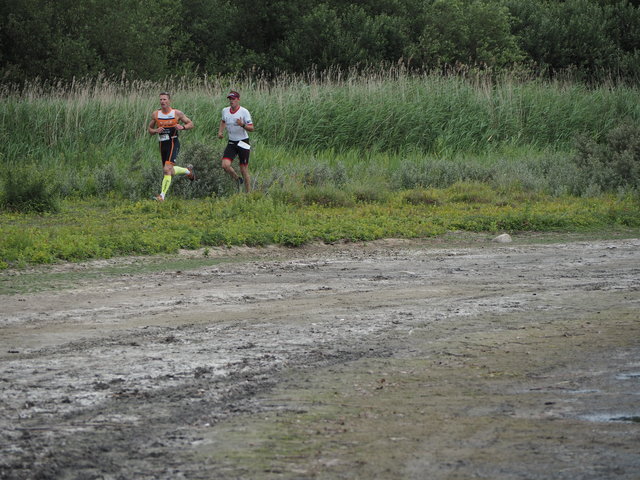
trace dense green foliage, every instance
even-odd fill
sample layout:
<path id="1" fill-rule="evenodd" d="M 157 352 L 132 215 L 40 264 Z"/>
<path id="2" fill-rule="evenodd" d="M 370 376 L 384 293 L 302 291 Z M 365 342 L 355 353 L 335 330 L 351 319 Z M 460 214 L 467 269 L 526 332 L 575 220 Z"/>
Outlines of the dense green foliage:
<path id="1" fill-rule="evenodd" d="M 610 190 L 618 188 L 640 190 L 640 128 L 637 123 L 632 124 L 624 124 L 610 131 L 605 139 L 599 142 L 587 137 L 581 136 L 578 140 L 574 160 L 579 169 L 580 175 L 584 177 L 584 182 L 589 184 L 595 191 Z"/>
<path id="2" fill-rule="evenodd" d="M 411 74 L 399 69 L 384 73 L 371 71 L 344 79 L 327 76 L 310 82 L 308 77 L 284 75 L 272 81 L 243 80 L 230 85 L 224 77 L 191 83 L 173 79 L 174 103 L 194 120 L 196 128 L 182 135 L 181 165 L 194 164 L 200 180 L 192 184 L 176 177 L 169 194 L 185 199 L 227 195 L 236 190 L 218 164 L 225 143 L 214 138 L 226 90 L 232 85 L 241 89 L 243 104 L 251 110 L 258 129 L 252 135 L 253 149 L 251 167 L 255 188 L 264 192 L 314 187 L 358 190 L 360 199 L 418 187 L 446 188 L 459 181 L 480 181 L 500 189 L 517 189 L 554 195 L 636 191 L 640 182 L 637 126 L 640 122 L 640 92 L 637 87 L 615 84 L 588 87 L 581 83 L 524 78 L 514 74 L 493 75 L 477 73 L 464 79 L 457 75 Z M 163 85 L 150 83 L 78 82 L 73 88 L 43 91 L 35 87 L 6 97 L 0 114 L 0 159 L 7 169 L 0 173 L 0 207 L 28 211 L 32 208 L 19 198 L 34 197 L 33 185 L 42 185 L 40 198 L 107 196 L 140 200 L 157 193 L 161 178 L 157 141 L 145 131 Z M 5 178 L 10 171 L 19 176 Z"/>
<path id="3" fill-rule="evenodd" d="M 193 119 L 197 128 L 185 133 L 179 164 L 194 163 L 199 178 L 194 184 L 176 177 L 166 202 L 160 205 L 148 198 L 160 188 L 161 172 L 156 140 L 145 128 L 152 110 L 157 108 L 160 84 L 94 81 L 55 90 L 33 88 L 6 97 L 0 115 L 0 158 L 6 167 L 0 174 L 0 268 L 134 254 L 172 253 L 179 248 L 198 248 L 225 245 L 300 245 L 311 241 L 368 240 L 386 237 L 422 237 L 457 229 L 476 232 L 563 231 L 639 228 L 640 91 L 623 83 L 588 87 L 580 83 L 480 74 L 466 78 L 429 74 L 417 75 L 400 70 L 337 78 L 327 74 L 321 80 L 285 75 L 273 81 L 236 81 L 256 121 L 251 166 L 256 192 L 238 196 L 234 184 L 218 165 L 224 143 L 213 137 L 229 84 L 222 78 L 190 83 L 174 78 L 174 103 Z"/>
<path id="4" fill-rule="evenodd" d="M 59 209 L 58 193 L 55 184 L 43 174 L 35 171 L 26 177 L 14 170 L 9 170 L 3 175 L 2 182 L 2 189 L 0 189 L 0 207 L 5 210 L 20 212 L 57 212 Z"/>
<path id="5" fill-rule="evenodd" d="M 138 0 L 113 0 L 109 2 L 60 0 L 0 0 L 3 14 L 0 18 L 0 83 L 28 82 L 38 78 L 51 83 L 104 75 L 109 78 L 151 79 L 178 74 L 219 75 L 251 72 L 271 76 L 284 73 L 321 72 L 331 68 L 348 69 L 397 64 L 416 71 L 458 71 L 469 66 L 492 69 L 521 65 L 551 74 L 568 71 L 584 79 L 623 78 L 634 81 L 640 78 L 640 8 L 637 1 L 617 0 L 426 0 L 366 0 L 353 3 L 331 0 L 269 0 L 156 0 L 153 4 Z"/>

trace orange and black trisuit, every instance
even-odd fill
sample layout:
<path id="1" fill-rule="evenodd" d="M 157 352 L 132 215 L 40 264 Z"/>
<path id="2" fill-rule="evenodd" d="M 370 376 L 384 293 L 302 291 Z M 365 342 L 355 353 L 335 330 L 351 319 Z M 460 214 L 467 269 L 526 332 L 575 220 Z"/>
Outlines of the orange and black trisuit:
<path id="1" fill-rule="evenodd" d="M 154 114 L 155 123 L 157 128 L 162 127 L 164 132 L 158 134 L 158 138 L 160 147 L 160 151 L 163 165 L 168 161 L 175 165 L 175 161 L 179 152 L 180 146 L 178 136 L 178 131 L 176 128 L 178 121 L 175 110 L 171 109 L 169 113 L 163 113 L 161 109 L 159 109 Z"/>

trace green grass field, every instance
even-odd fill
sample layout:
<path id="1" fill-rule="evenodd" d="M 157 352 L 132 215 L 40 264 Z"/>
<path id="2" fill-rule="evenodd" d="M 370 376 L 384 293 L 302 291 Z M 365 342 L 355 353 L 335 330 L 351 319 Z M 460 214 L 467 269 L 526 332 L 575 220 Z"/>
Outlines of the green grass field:
<path id="1" fill-rule="evenodd" d="M 362 241 L 393 237 L 409 238 L 434 236 L 457 230 L 494 233 L 539 231 L 556 232 L 637 230 L 640 225 L 640 210 L 636 199 L 605 196 L 591 198 L 508 195 L 498 193 L 482 185 L 457 184 L 444 190 L 411 190 L 393 194 L 381 201 L 358 201 L 352 196 L 341 197 L 344 204 L 336 204 L 337 196 L 317 191 L 308 198 L 295 199 L 254 193 L 215 199 L 172 199 L 162 204 L 114 199 L 65 201 L 57 214 L 5 214 L 0 215 L 3 241 L 0 245 L 1 268 L 60 261 L 75 261 L 116 256 L 165 253 L 173 253 L 181 249 L 197 249 L 221 245 L 240 245 L 259 246 L 273 244 L 297 246 L 310 242 Z"/>
<path id="2" fill-rule="evenodd" d="M 490 75 L 470 72 L 465 76 L 412 75 L 399 71 L 345 77 L 336 72 L 316 78 L 285 76 L 267 81 L 252 79 L 230 81 L 224 78 L 170 79 L 162 83 L 124 83 L 103 79 L 66 86 L 46 87 L 34 83 L 19 91 L 2 91 L 0 158 L 5 168 L 0 177 L 1 267 L 136 254 L 148 254 L 219 245 L 299 245 L 309 241 L 366 240 L 390 236 L 409 237 L 437 235 L 450 230 L 502 232 L 635 228 L 639 226 L 640 148 L 640 92 L 637 87 L 614 83 L 589 87 L 577 83 L 545 81 L 514 74 Z M 192 118 L 197 128 L 183 135 L 180 164 L 195 164 L 200 180 L 192 184 L 177 177 L 169 193 L 169 201 L 159 206 L 148 199 L 159 190 L 162 175 L 156 140 L 145 132 L 151 112 L 158 107 L 158 92 L 168 89 L 173 92 L 173 105 Z M 251 166 L 254 194 L 241 196 L 218 164 L 225 143 L 215 137 L 226 91 L 238 88 L 255 121 Z"/>

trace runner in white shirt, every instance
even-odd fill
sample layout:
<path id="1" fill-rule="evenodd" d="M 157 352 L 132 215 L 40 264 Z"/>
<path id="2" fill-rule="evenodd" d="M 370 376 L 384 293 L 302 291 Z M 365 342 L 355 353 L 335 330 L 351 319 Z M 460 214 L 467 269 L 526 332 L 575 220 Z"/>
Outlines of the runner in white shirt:
<path id="1" fill-rule="evenodd" d="M 239 93 L 235 91 L 231 91 L 227 96 L 229 100 L 230 106 L 223 109 L 218 132 L 218 138 L 223 139 L 225 127 L 228 135 L 228 143 L 224 151 L 221 163 L 224 170 L 229 173 L 238 184 L 239 189 L 244 183 L 246 193 L 250 192 L 250 179 L 248 167 L 250 152 L 250 145 L 248 132 L 254 132 L 254 126 L 249 111 L 245 108 L 240 106 L 240 97 Z M 239 158 L 239 165 L 242 176 L 239 176 L 233 168 L 232 163 L 236 156 Z"/>

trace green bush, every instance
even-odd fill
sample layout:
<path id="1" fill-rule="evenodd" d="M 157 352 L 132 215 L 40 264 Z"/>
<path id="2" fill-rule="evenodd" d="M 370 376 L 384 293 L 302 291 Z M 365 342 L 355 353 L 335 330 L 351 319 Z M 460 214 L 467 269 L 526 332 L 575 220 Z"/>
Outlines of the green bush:
<path id="1" fill-rule="evenodd" d="M 42 213 L 49 212 L 54 213 L 60 211 L 59 194 L 59 189 L 50 176 L 41 173 L 34 168 L 26 168 L 19 172 L 13 169 L 6 169 L 3 177 L 0 181 L 4 188 L 0 192 L 0 207 L 6 210 L 26 213 L 31 212 Z"/>
<path id="2" fill-rule="evenodd" d="M 273 200 L 274 204 L 298 205 L 302 205 L 303 202 L 302 197 L 302 190 L 300 189 L 287 187 L 287 186 L 279 187 L 281 186 L 273 186 L 269 191 L 269 195 Z"/>
<path id="3" fill-rule="evenodd" d="M 103 196 L 107 194 L 118 190 L 118 168 L 114 161 L 98 169 L 94 174 L 95 190 L 98 195 Z"/>
<path id="4" fill-rule="evenodd" d="M 511 32 L 518 38 L 518 43 L 529 59 L 541 68 L 554 72 L 569 71 L 573 75 L 588 79 L 605 78 L 613 71 L 619 76 L 625 76 L 630 79 L 636 78 L 640 72 L 637 60 L 638 29 L 636 25 L 640 19 L 640 10 L 636 2 L 616 1 L 568 0 L 557 2 L 545 0 L 504 0 L 512 16 Z"/>
<path id="5" fill-rule="evenodd" d="M 495 190 L 494 192 L 489 185 L 478 182 L 457 182 L 446 190 L 446 192 L 449 196 L 449 201 L 454 202 L 479 203 L 496 203 L 498 200 Z"/>
<path id="6" fill-rule="evenodd" d="M 403 202 L 408 204 L 415 205 L 438 205 L 443 203 L 441 199 L 441 195 L 436 191 L 431 189 L 429 190 L 419 188 L 417 189 L 411 190 L 403 194 L 402 198 Z"/>
<path id="7" fill-rule="evenodd" d="M 618 189 L 629 190 L 640 190 L 640 126 L 626 122 L 610 130 L 602 143 L 581 135 L 576 142 L 576 153 L 572 159 L 577 166 L 585 187 L 582 192 L 613 191 Z"/>
<path id="8" fill-rule="evenodd" d="M 510 29 L 510 14 L 507 8 L 494 2 L 455 0 L 437 0 L 430 2 L 423 2 L 423 11 L 414 13 L 413 22 L 419 21 L 421 28 L 417 41 L 406 47 L 406 54 L 411 57 L 411 61 L 424 67 L 438 67 L 444 65 L 466 64 L 473 65 L 489 65 L 496 67 L 512 64 L 524 58 Z"/>
<path id="9" fill-rule="evenodd" d="M 305 188 L 302 194 L 302 200 L 305 205 L 316 205 L 330 207 L 348 207 L 354 205 L 354 201 L 348 192 L 331 185 L 325 186 L 313 186 Z"/>
<path id="10" fill-rule="evenodd" d="M 447 160 L 443 159 L 426 158 L 420 161 L 408 160 L 401 162 L 400 167 L 392 173 L 392 183 L 396 189 L 409 189 L 422 187 L 445 188 L 461 181 L 487 181 L 493 178 L 495 174 L 492 168 L 478 163 Z"/>
<path id="11" fill-rule="evenodd" d="M 345 168 L 341 163 L 332 166 L 325 162 L 318 162 L 312 158 L 308 162 L 297 167 L 292 174 L 293 178 L 305 186 L 315 186 L 330 185 L 341 186 L 345 184 L 347 180 L 347 176 Z"/>
<path id="12" fill-rule="evenodd" d="M 179 166 L 185 167 L 189 164 L 193 165 L 196 175 L 196 180 L 192 182 L 185 178 L 175 176 L 169 194 L 182 198 L 204 198 L 210 196 L 221 196 L 237 192 L 237 185 L 229 175 L 223 170 L 221 165 L 222 151 L 203 143 L 197 142 L 185 144 L 177 160 Z M 157 188 L 161 185 L 159 179 Z M 161 172 L 157 175 L 161 178 Z"/>
<path id="13" fill-rule="evenodd" d="M 390 192 L 386 187 L 381 185 L 376 182 L 370 184 L 358 183 L 350 186 L 348 190 L 356 201 L 362 203 L 381 203 L 387 201 L 390 196 Z"/>

